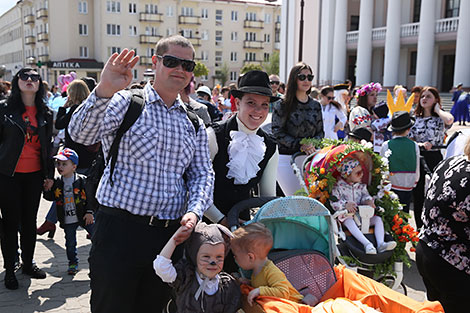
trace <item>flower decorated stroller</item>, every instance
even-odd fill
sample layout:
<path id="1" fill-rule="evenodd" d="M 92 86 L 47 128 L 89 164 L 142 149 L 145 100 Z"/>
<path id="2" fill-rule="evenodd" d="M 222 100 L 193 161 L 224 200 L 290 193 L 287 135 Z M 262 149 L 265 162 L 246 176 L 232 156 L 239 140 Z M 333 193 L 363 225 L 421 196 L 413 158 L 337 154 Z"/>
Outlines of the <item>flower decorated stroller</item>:
<path id="1" fill-rule="evenodd" d="M 336 224 L 329 210 L 320 202 L 311 198 L 300 196 L 282 198 L 268 197 L 248 199 L 237 204 L 229 212 L 227 217 L 230 227 L 233 231 L 238 225 L 240 213 L 246 209 L 261 207 L 252 219 L 245 223 L 261 222 L 272 231 L 274 242 L 269 257 L 284 273 L 293 286 L 303 295 L 312 294 L 323 301 L 315 307 L 316 312 L 333 312 L 322 310 L 334 300 L 345 298 L 349 301 L 358 301 L 370 307 L 374 307 L 385 313 L 390 312 L 443 312 L 442 308 L 439 303 L 420 303 L 392 290 L 377 282 L 354 272 L 341 265 L 333 267 L 337 254 L 334 229 Z M 258 297 L 256 307 L 244 312 L 313 312 L 311 307 L 293 304 L 278 298 L 266 297 Z M 358 310 L 339 310 L 334 312 L 367 312 L 356 308 Z"/>
<path id="2" fill-rule="evenodd" d="M 418 240 L 417 234 L 411 226 L 406 222 L 409 215 L 402 211 L 398 198 L 391 190 L 391 185 L 388 181 L 388 161 L 373 152 L 371 148 L 357 143 L 351 143 L 345 144 L 340 141 L 324 140 L 320 141 L 315 140 L 314 144 L 321 149 L 306 158 L 302 165 L 302 171 L 295 169 L 309 197 L 316 198 L 327 206 L 335 219 L 348 211 L 334 211 L 330 205 L 331 197 L 332 189 L 339 176 L 338 167 L 345 158 L 353 158 L 359 161 L 364 174 L 361 182 L 368 186 L 368 191 L 373 198 L 377 208 L 375 213 L 383 219 L 385 229 L 388 233 L 385 237 L 386 242 L 393 240 L 397 242 L 397 247 L 393 250 L 375 254 L 366 254 L 362 245 L 352 236 L 342 229 L 339 223 L 337 228 L 338 252 L 341 257 L 337 260 L 352 269 L 384 283 L 388 286 L 407 294 L 406 286 L 402 283 L 403 275 L 403 264 L 410 265 L 410 261 L 406 249 L 406 242 L 410 241 L 415 244 Z M 374 215 L 373 209 L 368 216 L 362 216 L 362 225 L 361 230 L 369 241 L 376 245 L 375 237 L 369 228 L 368 219 Z M 296 167 L 295 162 L 292 167 Z"/>

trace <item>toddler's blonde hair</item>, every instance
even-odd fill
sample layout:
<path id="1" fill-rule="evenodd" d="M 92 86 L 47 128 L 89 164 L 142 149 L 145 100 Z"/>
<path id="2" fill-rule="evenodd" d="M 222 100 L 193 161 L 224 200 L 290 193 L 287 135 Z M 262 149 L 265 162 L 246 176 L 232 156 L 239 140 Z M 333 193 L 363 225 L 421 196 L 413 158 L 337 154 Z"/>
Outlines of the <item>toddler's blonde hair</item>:
<path id="1" fill-rule="evenodd" d="M 248 254 L 250 252 L 255 254 L 259 258 L 264 258 L 267 256 L 273 245 L 273 237 L 271 232 L 263 223 L 255 222 L 239 228 L 233 232 L 234 237 L 231 240 L 231 245 L 236 246 Z"/>

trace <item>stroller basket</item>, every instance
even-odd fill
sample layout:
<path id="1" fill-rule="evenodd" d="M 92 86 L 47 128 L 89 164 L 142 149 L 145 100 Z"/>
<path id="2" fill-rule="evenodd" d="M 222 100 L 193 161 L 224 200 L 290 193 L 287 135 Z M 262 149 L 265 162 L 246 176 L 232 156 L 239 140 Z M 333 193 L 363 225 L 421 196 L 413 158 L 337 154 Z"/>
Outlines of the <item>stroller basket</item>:
<path id="1" fill-rule="evenodd" d="M 336 277 L 333 269 L 327 258 L 320 253 L 314 251 L 298 250 L 288 250 L 286 251 L 277 251 L 270 253 L 269 257 L 281 270 L 284 273 L 295 289 L 304 295 L 310 294 L 316 296 L 319 300 L 325 293 L 336 281 Z"/>

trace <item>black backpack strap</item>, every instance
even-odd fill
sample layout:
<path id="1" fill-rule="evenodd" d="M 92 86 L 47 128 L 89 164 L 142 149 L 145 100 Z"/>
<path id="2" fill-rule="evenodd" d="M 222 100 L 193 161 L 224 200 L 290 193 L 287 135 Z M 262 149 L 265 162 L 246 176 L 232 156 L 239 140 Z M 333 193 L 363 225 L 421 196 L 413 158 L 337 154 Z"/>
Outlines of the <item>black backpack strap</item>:
<path id="1" fill-rule="evenodd" d="M 197 115 L 191 108 L 187 107 L 186 110 L 187 115 L 193 126 L 195 130 L 196 136 L 200 127 L 199 118 Z"/>
<path id="2" fill-rule="evenodd" d="M 123 136 L 130 128 L 136 121 L 139 117 L 145 105 L 144 95 L 142 89 L 131 89 L 132 94 L 130 102 L 128 109 L 120 126 L 117 131 L 116 136 L 112 144 L 107 157 L 107 165 L 110 161 L 110 184 L 113 185 L 112 177 L 117 159 L 119 146 L 121 140 Z"/>

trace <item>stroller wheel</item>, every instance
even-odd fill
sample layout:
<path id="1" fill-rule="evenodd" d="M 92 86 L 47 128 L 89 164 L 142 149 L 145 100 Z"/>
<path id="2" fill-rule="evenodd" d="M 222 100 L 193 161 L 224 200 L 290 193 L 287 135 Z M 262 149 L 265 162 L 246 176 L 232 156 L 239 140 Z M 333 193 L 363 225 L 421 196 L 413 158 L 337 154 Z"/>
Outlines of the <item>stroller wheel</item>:
<path id="1" fill-rule="evenodd" d="M 390 288 L 392 288 L 395 282 L 396 278 L 393 276 L 385 276 L 380 278 L 379 277 L 378 281 L 383 284 Z M 394 290 L 405 295 L 406 297 L 407 293 L 407 290 L 406 285 L 402 282 L 401 282 L 397 289 Z"/>

